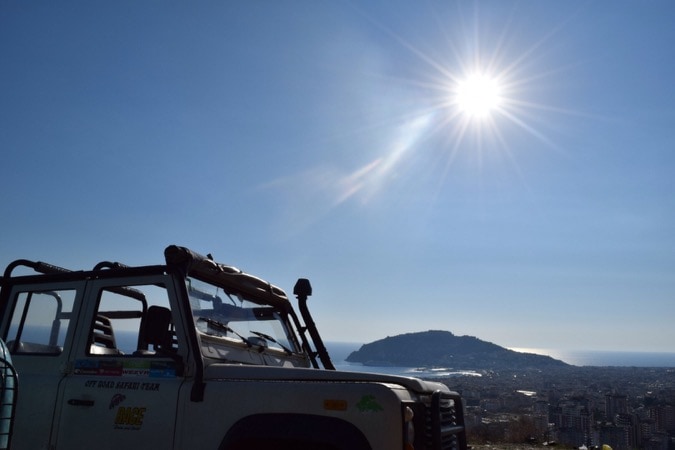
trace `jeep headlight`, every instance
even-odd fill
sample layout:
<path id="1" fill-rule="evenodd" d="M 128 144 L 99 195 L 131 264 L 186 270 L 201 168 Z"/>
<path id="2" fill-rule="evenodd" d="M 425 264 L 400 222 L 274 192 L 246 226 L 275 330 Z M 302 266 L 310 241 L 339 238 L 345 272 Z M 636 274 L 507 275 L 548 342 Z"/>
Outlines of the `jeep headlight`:
<path id="1" fill-rule="evenodd" d="M 404 450 L 414 450 L 415 431 L 413 417 L 414 419 L 414 412 L 410 406 L 404 406 L 403 411 L 403 436 Z"/>

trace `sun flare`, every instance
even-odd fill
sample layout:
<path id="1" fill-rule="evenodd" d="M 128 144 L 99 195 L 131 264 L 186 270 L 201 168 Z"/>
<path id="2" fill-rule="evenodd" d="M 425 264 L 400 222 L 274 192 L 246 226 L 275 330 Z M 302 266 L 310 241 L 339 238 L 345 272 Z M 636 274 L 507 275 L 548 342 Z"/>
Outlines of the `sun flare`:
<path id="1" fill-rule="evenodd" d="M 384 91 L 377 91 L 377 104 L 386 107 L 373 109 L 379 119 L 363 129 L 369 131 L 383 127 L 392 136 L 385 136 L 383 149 L 361 165 L 328 185 L 340 187 L 335 205 L 357 197 L 364 205 L 387 194 L 394 183 L 403 183 L 408 173 L 418 169 L 440 177 L 431 195 L 439 196 L 446 180 L 459 183 L 468 175 L 500 171 L 508 164 L 520 176 L 518 140 L 533 138 L 551 148 L 557 147 L 536 125 L 543 123 L 539 113 L 564 111 L 551 105 L 538 103 L 533 93 L 549 92 L 545 80 L 560 69 L 554 67 L 543 72 L 538 63 L 543 46 L 555 33 L 548 35 L 526 47 L 520 47 L 518 33 L 507 26 L 494 32 L 484 27 L 476 9 L 476 21 L 460 22 L 458 26 L 441 29 L 445 39 L 436 40 L 438 47 L 427 41 L 410 40 L 388 28 L 380 29 L 398 44 L 413 64 L 386 66 L 387 70 L 381 73 L 375 69 L 381 79 L 388 82 Z"/>
<path id="2" fill-rule="evenodd" d="M 460 111 L 471 118 L 485 118 L 501 106 L 502 100 L 502 90 L 499 82 L 496 78 L 480 74 L 475 74 L 467 77 L 457 83 L 455 95 L 455 101 L 457 106 Z"/>

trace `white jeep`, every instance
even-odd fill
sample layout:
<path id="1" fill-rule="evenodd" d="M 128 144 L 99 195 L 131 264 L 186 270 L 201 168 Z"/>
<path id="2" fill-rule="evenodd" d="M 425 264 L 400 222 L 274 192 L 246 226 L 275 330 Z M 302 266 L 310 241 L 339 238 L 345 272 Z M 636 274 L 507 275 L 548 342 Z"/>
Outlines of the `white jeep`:
<path id="1" fill-rule="evenodd" d="M 11 263 L 5 271 L 0 292 L 0 335 L 9 351 L 0 362 L 3 404 L 0 410 L 0 447 L 15 449 L 96 449 L 345 450 L 466 450 L 462 398 L 442 384 L 412 378 L 336 371 L 305 304 L 312 290 L 308 281 L 301 278 L 295 286 L 302 322 L 282 290 L 258 278 L 177 245 L 167 247 L 164 265 L 133 267 L 104 261 L 89 271 L 71 271 L 40 262 L 21 260 Z"/>

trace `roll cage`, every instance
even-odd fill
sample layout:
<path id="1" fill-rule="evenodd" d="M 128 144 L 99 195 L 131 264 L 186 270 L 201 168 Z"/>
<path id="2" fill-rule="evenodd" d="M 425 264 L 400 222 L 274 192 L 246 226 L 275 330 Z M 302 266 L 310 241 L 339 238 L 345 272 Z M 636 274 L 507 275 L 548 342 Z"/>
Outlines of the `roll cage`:
<path id="1" fill-rule="evenodd" d="M 225 293 L 245 299 L 253 304 L 251 310 L 262 317 L 278 311 L 290 326 L 285 331 L 288 336 L 288 343 L 276 342 L 277 346 L 287 352 L 299 351 L 307 355 L 313 368 L 320 368 L 318 357 L 325 369 L 334 369 L 326 350 L 306 307 L 306 301 L 311 292 L 308 280 L 300 279 L 296 287 L 300 308 L 305 324 L 301 322 L 283 290 L 259 278 L 244 272 L 235 267 L 215 262 L 210 255 L 205 257 L 185 247 L 171 245 L 164 250 L 166 266 L 148 266 L 132 267 L 116 262 L 103 261 L 95 265 L 91 271 L 74 271 L 50 264 L 22 259 L 10 263 L 1 278 L 3 286 L 12 284 L 17 277 L 12 274 L 18 267 L 27 267 L 40 274 L 40 281 L 45 281 L 44 275 L 61 279 L 105 278 L 123 275 L 146 275 L 164 273 L 175 273 L 185 280 L 192 278 L 220 287 Z M 140 309 L 132 311 L 110 311 L 108 316 L 118 318 L 133 318 L 144 317 L 148 309 L 148 303 L 143 293 L 131 287 L 118 287 L 114 292 L 140 301 Z M 276 337 L 263 333 L 257 333 L 256 343 L 275 344 Z M 193 333 L 188 333 L 189 345 L 198 351 L 199 343 Z M 193 312 L 187 302 L 180 302 L 185 303 L 183 312 L 188 318 Z M 3 297 L 8 294 L 0 290 L 3 301 L 0 307 L 5 308 L 7 303 Z M 184 293 L 187 300 L 191 295 L 187 287 Z M 250 346 L 249 337 L 245 337 L 242 341 Z M 315 349 L 314 351 L 307 334 L 308 331 Z M 58 326 L 58 321 L 54 321 L 54 326 Z"/>

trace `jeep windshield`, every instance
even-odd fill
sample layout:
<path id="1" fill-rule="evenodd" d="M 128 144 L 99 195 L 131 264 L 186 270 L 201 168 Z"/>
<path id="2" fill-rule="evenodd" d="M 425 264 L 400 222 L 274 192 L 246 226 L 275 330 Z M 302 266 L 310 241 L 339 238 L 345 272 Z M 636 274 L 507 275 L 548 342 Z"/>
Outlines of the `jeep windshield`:
<path id="1" fill-rule="evenodd" d="M 288 320 L 288 315 L 277 307 L 272 305 L 261 304 L 260 299 L 253 300 L 240 293 L 228 292 L 221 287 L 192 277 L 187 277 L 186 282 L 193 318 L 201 343 L 202 353 L 205 357 L 234 363 L 264 365 L 309 367 L 309 360 L 301 348 Z"/>

